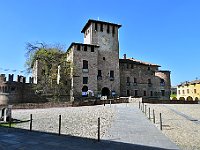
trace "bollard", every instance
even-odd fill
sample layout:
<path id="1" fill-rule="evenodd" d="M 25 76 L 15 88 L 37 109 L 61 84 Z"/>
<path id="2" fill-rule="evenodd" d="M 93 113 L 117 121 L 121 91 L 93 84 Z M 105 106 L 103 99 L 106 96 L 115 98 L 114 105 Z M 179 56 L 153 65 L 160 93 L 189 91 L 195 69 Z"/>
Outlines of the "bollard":
<path id="1" fill-rule="evenodd" d="M 111 99 L 110 101 L 110 108 L 111 106 Z"/>
<path id="2" fill-rule="evenodd" d="M 147 105 L 145 105 L 145 116 L 146 114 L 146 109 Z"/>
<path id="3" fill-rule="evenodd" d="M 30 131 L 32 131 L 32 114 L 30 114 Z"/>
<path id="4" fill-rule="evenodd" d="M 150 106 L 149 109 L 149 121 L 151 119 L 150 114 Z"/>
<path id="5" fill-rule="evenodd" d="M 153 121 L 155 125 L 155 113 L 153 108 Z"/>
<path id="6" fill-rule="evenodd" d="M 100 118 L 98 118 L 98 142 L 100 142 Z"/>
<path id="7" fill-rule="evenodd" d="M 162 117 L 160 112 L 160 130 L 162 130 Z"/>
<path id="8" fill-rule="evenodd" d="M 144 102 L 143 104 L 143 114 L 144 112 Z"/>
<path id="9" fill-rule="evenodd" d="M 139 102 L 139 110 L 140 108 L 140 100 Z"/>
<path id="10" fill-rule="evenodd" d="M 61 133 L 61 115 L 59 115 L 59 137 Z"/>

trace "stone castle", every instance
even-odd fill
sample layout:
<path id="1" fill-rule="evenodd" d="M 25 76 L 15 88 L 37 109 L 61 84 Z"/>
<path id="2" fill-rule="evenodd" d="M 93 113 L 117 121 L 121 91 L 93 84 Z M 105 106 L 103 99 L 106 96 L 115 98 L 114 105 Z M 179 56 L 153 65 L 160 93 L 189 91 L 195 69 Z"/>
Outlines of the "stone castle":
<path id="1" fill-rule="evenodd" d="M 66 99 L 70 99 L 72 101 L 77 100 L 83 97 L 92 97 L 99 98 L 102 96 L 112 97 L 125 96 L 142 97 L 146 99 L 151 99 L 170 100 L 170 90 L 171 86 L 170 79 L 170 71 L 165 71 L 159 70 L 160 65 L 140 61 L 132 58 L 127 58 L 125 54 L 123 59 L 119 59 L 119 44 L 118 35 L 119 29 L 122 25 L 96 20 L 89 20 L 80 32 L 84 34 L 84 43 L 72 43 L 69 47 L 66 53 L 67 57 L 65 62 L 73 64 L 73 68 L 71 69 L 69 78 L 67 78 L 67 82 L 70 90 L 68 91 Z M 31 82 L 35 84 L 39 83 L 42 78 L 42 65 L 36 60 L 33 66 L 33 78 L 31 78 Z M 58 66 L 57 83 L 59 85 L 60 76 L 59 71 L 61 66 Z M 0 87 L 0 94 L 4 92 Z"/>
<path id="2" fill-rule="evenodd" d="M 171 83 L 170 82 L 170 71 L 162 71 L 157 68 L 161 67 L 158 65 L 144 62 L 134 59 L 130 58 L 126 58 L 125 54 L 123 59 L 119 59 L 119 44 L 118 35 L 119 29 L 122 25 L 96 20 L 89 20 L 80 32 L 84 34 L 84 43 L 72 43 L 69 47 L 66 53 L 67 55 L 67 60 L 65 61 L 72 63 L 74 67 L 71 72 L 70 85 L 70 94 L 71 100 L 77 99 L 81 97 L 87 96 L 91 91 L 91 95 L 95 97 L 108 96 L 108 97 L 119 96 L 130 96 L 147 98 L 156 99 L 169 100 L 170 94 Z M 41 67 L 38 67 L 38 64 L 34 64 L 33 73 L 34 83 L 37 83 L 37 80 L 40 79 L 41 73 Z"/>

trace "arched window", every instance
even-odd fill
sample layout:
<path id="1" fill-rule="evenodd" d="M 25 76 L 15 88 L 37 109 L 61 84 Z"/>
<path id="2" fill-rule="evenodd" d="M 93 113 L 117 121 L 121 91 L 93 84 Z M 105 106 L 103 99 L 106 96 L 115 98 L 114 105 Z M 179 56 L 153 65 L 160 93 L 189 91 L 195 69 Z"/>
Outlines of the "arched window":
<path id="1" fill-rule="evenodd" d="M 83 97 L 87 97 L 88 95 L 87 90 L 88 92 L 88 87 L 87 86 L 83 86 L 82 91 L 82 95 Z"/>
<path id="2" fill-rule="evenodd" d="M 88 61 L 87 60 L 83 60 L 83 69 L 88 69 Z"/>

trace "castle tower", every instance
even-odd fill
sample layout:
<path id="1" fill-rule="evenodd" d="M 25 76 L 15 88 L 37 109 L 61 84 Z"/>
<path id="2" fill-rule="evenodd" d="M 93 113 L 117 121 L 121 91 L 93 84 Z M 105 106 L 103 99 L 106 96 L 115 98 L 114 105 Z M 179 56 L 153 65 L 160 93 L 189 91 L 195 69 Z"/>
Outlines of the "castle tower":
<path id="1" fill-rule="evenodd" d="M 119 69 L 119 46 L 118 33 L 118 29 L 122 26 L 117 24 L 95 20 L 89 20 L 84 27 L 80 33 L 84 33 L 84 44 L 88 44 L 97 45 L 99 46 L 98 51 L 98 58 L 97 56 L 98 66 L 97 85 L 99 94 L 100 92 L 104 97 L 104 95 L 111 96 L 111 95 L 116 93 L 118 95 L 120 94 L 120 90 L 119 86 L 120 84 Z"/>

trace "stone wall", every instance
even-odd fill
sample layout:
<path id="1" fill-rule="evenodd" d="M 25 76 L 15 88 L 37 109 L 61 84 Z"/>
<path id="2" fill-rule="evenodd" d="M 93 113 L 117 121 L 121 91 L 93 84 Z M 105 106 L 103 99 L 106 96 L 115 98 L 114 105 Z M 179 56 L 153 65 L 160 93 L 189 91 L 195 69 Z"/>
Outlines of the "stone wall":
<path id="1" fill-rule="evenodd" d="M 37 95 L 35 93 L 33 89 L 33 86 L 35 86 L 31 83 L 26 83 L 25 77 L 18 75 L 16 81 L 13 80 L 14 76 L 9 74 L 9 77 L 7 81 L 5 75 L 0 75 L 0 105 L 14 104 L 17 103 L 35 102 L 41 102 L 45 100 L 46 99 L 41 98 Z M 29 81 L 32 82 L 32 80 Z"/>
<path id="2" fill-rule="evenodd" d="M 120 63 L 120 86 L 121 96 L 130 96 L 147 98 L 152 99 L 169 99 L 170 93 L 170 72 L 168 71 L 158 71 L 158 66 L 144 65 L 136 64 L 129 62 L 129 63 L 122 60 Z M 164 96 L 162 96 L 161 90 L 164 90 Z M 163 84 L 161 84 L 161 79 L 163 79 Z M 128 79 L 129 77 L 129 81 L 127 81 Z M 150 81 L 151 83 L 148 82 Z"/>

